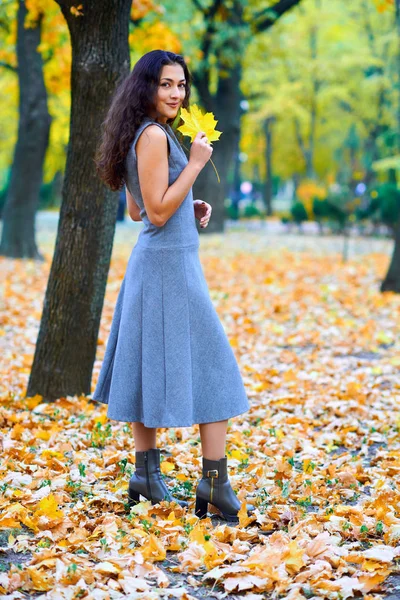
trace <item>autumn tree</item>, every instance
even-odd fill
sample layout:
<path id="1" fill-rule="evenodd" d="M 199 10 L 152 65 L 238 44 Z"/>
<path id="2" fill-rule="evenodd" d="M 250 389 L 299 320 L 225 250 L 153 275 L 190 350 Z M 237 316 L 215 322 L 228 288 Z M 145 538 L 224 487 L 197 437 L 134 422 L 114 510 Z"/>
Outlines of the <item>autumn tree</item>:
<path id="1" fill-rule="evenodd" d="M 26 23 L 27 11 L 25 0 L 18 0 L 16 49 L 17 61 L 16 70 L 19 86 L 19 120 L 17 141 L 15 147 L 7 196 L 3 212 L 3 225 L 0 246 L 0 254 L 13 258 L 24 258 L 43 259 L 36 246 L 34 225 L 43 173 L 43 164 L 48 144 L 51 119 L 48 109 L 47 94 L 43 73 L 43 60 L 38 48 L 41 38 L 43 13 L 38 11 L 36 18 L 32 18 Z M 3 62 L 2 67 L 13 68 L 11 64 Z"/>
<path id="2" fill-rule="evenodd" d="M 198 0 L 193 0 L 195 7 L 201 12 L 204 22 L 204 31 L 200 47 L 201 59 L 193 70 L 194 80 L 202 105 L 218 115 L 218 128 L 224 132 L 215 148 L 213 158 L 221 179 L 219 184 L 212 169 L 203 169 L 194 186 L 195 196 L 211 200 L 213 207 L 213 217 L 208 228 L 209 232 L 222 231 L 224 227 L 224 202 L 227 192 L 227 181 L 234 154 L 238 148 L 240 136 L 241 114 L 240 105 L 243 95 L 241 90 L 243 54 L 252 37 L 268 30 L 289 10 L 301 2 L 298 0 L 280 0 L 263 9 L 259 10 L 257 1 L 246 3 L 241 0 L 233 0 L 228 3 L 216 0 L 206 7 Z"/>
<path id="3" fill-rule="evenodd" d="M 39 333 L 27 391 L 28 397 L 37 393 L 50 400 L 66 395 L 90 393 L 91 375 L 96 353 L 97 339 L 112 248 L 118 202 L 116 193 L 108 191 L 96 174 L 94 157 L 99 138 L 99 132 L 117 82 L 129 73 L 130 64 L 128 40 L 131 0 L 88 0 L 82 5 L 78 5 L 72 0 L 57 0 L 68 26 L 72 47 L 70 136 L 56 245 L 46 292 Z"/>
<path id="4" fill-rule="evenodd" d="M 45 184 L 54 191 L 59 188 L 64 168 L 70 100 L 69 78 L 70 74 L 70 48 L 67 26 L 54 0 L 26 0 L 25 16 L 22 22 L 22 5 L 16 0 L 9 0 L 0 4 L 0 67 L 2 71 L 2 84 L 0 88 L 0 100 L 2 107 L 2 118 L 0 156 L 0 168 L 3 173 L 12 173 L 8 178 L 8 209 L 3 228 L 3 239 L 12 240 L 12 247 L 21 248 L 21 253 L 13 253 L 19 257 L 42 259 L 35 238 L 35 216 L 40 200 L 40 183 Z M 46 138 L 45 133 L 51 120 L 51 125 L 48 137 L 47 152 L 40 148 L 40 140 Z M 21 147 L 26 144 L 31 135 L 30 150 L 23 148 L 21 160 Z M 22 47 L 22 58 L 18 60 L 17 51 L 21 54 Z M 29 176 L 32 171 L 36 177 Z"/>
<path id="5" fill-rule="evenodd" d="M 388 271 L 381 285 L 381 291 L 392 291 L 400 294 L 400 192 L 397 188 L 395 195 L 397 218 L 394 224 L 394 247 Z M 398 96 L 397 113 L 397 134 L 396 139 L 397 145 L 396 152 L 400 155 L 400 72 L 400 0 L 395 0 L 395 21 L 397 37 L 397 72 L 398 88 L 397 92 Z"/>
<path id="6" fill-rule="evenodd" d="M 377 155 L 385 153 L 390 132 L 395 126 L 396 92 L 391 82 L 394 51 L 394 31 L 389 12 L 380 13 L 371 1 L 355 0 L 350 4 L 326 0 L 311 0 L 300 5 L 288 23 L 283 19 L 269 32 L 253 38 L 243 59 L 243 93 L 250 98 L 250 109 L 243 119 L 242 128 L 241 151 L 249 157 L 243 167 L 244 177 L 250 177 L 256 167 L 264 181 L 266 174 L 265 154 L 267 143 L 265 130 L 261 126 L 266 119 L 274 118 L 272 145 L 272 169 L 274 176 L 286 181 L 302 182 L 306 178 L 312 178 L 327 186 L 336 181 L 347 184 L 365 180 Z M 267 59 L 269 68 L 264 68 Z"/>

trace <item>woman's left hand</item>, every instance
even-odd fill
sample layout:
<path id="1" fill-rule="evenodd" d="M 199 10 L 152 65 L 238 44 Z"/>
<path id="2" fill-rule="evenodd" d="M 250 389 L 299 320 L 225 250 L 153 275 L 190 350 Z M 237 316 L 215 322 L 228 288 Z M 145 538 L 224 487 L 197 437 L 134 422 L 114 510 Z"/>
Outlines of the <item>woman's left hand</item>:
<path id="1" fill-rule="evenodd" d="M 211 205 L 199 199 L 193 201 L 195 217 L 200 221 L 200 226 L 204 228 L 207 226 L 211 215 L 212 209 Z"/>

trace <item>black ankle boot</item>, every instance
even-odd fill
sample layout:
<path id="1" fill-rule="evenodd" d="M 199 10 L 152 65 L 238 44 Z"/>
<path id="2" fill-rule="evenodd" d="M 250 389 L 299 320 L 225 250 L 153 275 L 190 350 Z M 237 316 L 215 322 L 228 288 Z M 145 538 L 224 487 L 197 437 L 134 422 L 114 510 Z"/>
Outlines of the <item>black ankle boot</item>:
<path id="1" fill-rule="evenodd" d="M 238 523 L 239 520 L 237 514 L 240 508 L 241 504 L 232 488 L 228 478 L 227 469 L 227 456 L 216 461 L 210 460 L 203 457 L 203 474 L 196 491 L 196 501 L 195 514 L 200 518 L 206 517 L 209 503 L 219 509 L 226 520 Z M 248 510 L 254 509 L 254 506 L 248 505 Z"/>
<path id="2" fill-rule="evenodd" d="M 144 496 L 147 500 L 151 500 L 152 504 L 157 504 L 163 500 L 174 501 L 183 507 L 188 507 L 187 501 L 180 500 L 171 495 L 166 485 L 160 470 L 160 449 L 150 449 L 147 451 L 140 451 L 135 454 L 136 461 L 135 462 L 136 469 L 129 482 L 129 488 L 128 492 L 129 498 L 128 502 L 131 507 L 140 501 L 140 495 Z"/>

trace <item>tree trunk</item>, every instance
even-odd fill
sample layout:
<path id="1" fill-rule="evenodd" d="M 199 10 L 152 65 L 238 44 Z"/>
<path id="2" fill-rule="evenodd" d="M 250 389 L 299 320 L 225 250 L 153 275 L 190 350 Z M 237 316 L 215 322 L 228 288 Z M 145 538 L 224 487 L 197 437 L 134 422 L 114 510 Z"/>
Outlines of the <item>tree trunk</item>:
<path id="1" fill-rule="evenodd" d="M 87 0 L 80 15 L 75 16 L 70 9 L 75 3 L 71 0 L 57 0 L 68 24 L 72 47 L 71 92 L 72 96 L 70 134 L 60 214 L 55 251 L 46 292 L 40 328 L 27 395 L 41 394 L 46 401 L 69 395 L 89 394 L 91 390 L 91 375 L 96 353 L 98 333 L 112 249 L 119 195 L 108 191 L 96 174 L 94 160 L 101 124 L 109 107 L 111 96 L 120 77 L 128 75 L 130 66 L 128 39 L 129 19 L 131 0 Z"/>
<path id="2" fill-rule="evenodd" d="M 394 247 L 392 256 L 389 268 L 385 278 L 382 283 L 380 289 L 381 292 L 390 291 L 397 293 L 400 293 L 400 219 L 396 224 L 394 231 Z"/>
<path id="3" fill-rule="evenodd" d="M 1 255 L 13 258 L 24 258 L 44 260 L 36 245 L 35 238 L 35 216 L 39 202 L 39 196 L 42 180 L 44 159 L 48 143 L 51 120 L 47 105 L 47 93 L 44 81 L 42 56 L 37 50 L 41 36 L 41 16 L 34 27 L 25 28 L 24 23 L 27 10 L 24 0 L 19 0 L 17 20 L 17 38 L 16 47 L 18 67 L 17 69 L 19 86 L 19 119 L 17 143 L 15 147 L 10 179 L 3 215 L 3 224 L 0 251 Z"/>
<path id="4" fill-rule="evenodd" d="M 397 76 L 400 77 L 400 0 L 395 0 L 395 19 L 397 35 Z M 398 152 L 400 149 L 400 88 L 398 85 L 397 101 L 398 105 L 397 106 L 397 146 Z"/>
<path id="5" fill-rule="evenodd" d="M 394 229 L 394 247 L 390 265 L 386 276 L 381 285 L 380 289 L 382 292 L 387 291 L 392 291 L 400 294 L 400 219 L 398 219 Z M 397 34 L 398 34 L 397 41 L 398 45 L 397 56 L 397 69 L 400 73 L 400 0 L 395 0 L 395 9 L 396 7 L 395 15 Z M 400 146 L 400 120 L 399 120 L 398 125 L 399 129 L 397 137 L 397 142 Z M 399 105 L 398 108 L 398 114 L 400 119 L 400 98 L 398 100 Z M 398 152 L 400 149 L 398 146 Z"/>
<path id="6" fill-rule="evenodd" d="M 310 113 L 310 126 L 308 144 L 307 158 L 306 162 L 307 168 L 307 178 L 314 179 L 316 175 L 315 171 L 314 162 L 315 145 L 318 116 L 318 97 L 321 85 L 321 83 L 318 77 L 318 71 L 314 71 L 312 77 L 312 91 Z M 318 27 L 314 24 L 311 29 L 310 36 L 310 53 L 313 64 L 316 65 L 318 57 Z"/>
<path id="7" fill-rule="evenodd" d="M 239 205 L 241 194 L 241 170 L 240 151 L 239 144 L 234 152 L 233 171 L 233 177 L 231 189 L 229 194 L 231 203 L 232 215 L 234 219 L 238 219 L 239 215 Z"/>
<path id="8" fill-rule="evenodd" d="M 197 71 L 193 72 L 194 83 L 198 92 L 201 104 L 208 110 L 214 112 L 218 121 L 217 128 L 224 133 L 216 143 L 212 159 L 216 166 L 220 176 L 221 184 L 217 180 L 211 162 L 202 170 L 194 185 L 194 196 L 210 202 L 213 208 L 213 217 L 205 230 L 199 229 L 200 234 L 208 233 L 223 232 L 225 212 L 224 200 L 228 192 L 227 178 L 240 137 L 240 103 L 242 96 L 240 89 L 242 70 L 241 65 L 246 46 L 254 34 L 262 33 L 274 25 L 281 16 L 301 2 L 301 0 L 279 0 L 274 4 L 253 14 L 250 27 L 244 11 L 245 5 L 241 0 L 225 3 L 221 0 L 214 0 L 204 9 L 198 1 L 194 2 L 202 11 L 206 24 L 206 30 L 203 36 L 201 50 L 203 58 Z M 210 92 L 211 71 L 209 66 L 212 57 L 213 69 L 218 68 L 219 76 L 216 94 Z M 214 42 L 220 29 L 221 9 L 224 16 L 224 43 L 216 46 Z"/>
<path id="9" fill-rule="evenodd" d="M 225 208 L 224 202 L 228 192 L 228 185 L 227 181 L 229 170 L 232 164 L 235 151 L 238 147 L 240 134 L 240 106 L 241 94 L 239 86 L 241 78 L 241 64 L 238 63 L 232 70 L 229 77 L 220 79 L 217 92 L 213 99 L 211 107 L 205 103 L 211 99 L 201 97 L 201 102 L 216 115 L 218 120 L 217 129 L 223 132 L 218 141 L 213 143 L 214 149 L 212 159 L 220 176 L 220 184 L 210 160 L 201 172 L 194 185 L 194 197 L 203 199 L 211 204 L 213 208 L 212 217 L 207 228 L 209 233 L 224 232 Z"/>
<path id="10" fill-rule="evenodd" d="M 275 119 L 274 117 L 270 117 L 264 121 L 263 126 L 265 136 L 266 144 L 265 158 L 266 162 L 266 175 L 264 187 L 264 201 L 266 208 L 266 212 L 269 217 L 273 214 L 272 205 L 272 198 L 273 194 L 272 183 L 272 126 Z"/>

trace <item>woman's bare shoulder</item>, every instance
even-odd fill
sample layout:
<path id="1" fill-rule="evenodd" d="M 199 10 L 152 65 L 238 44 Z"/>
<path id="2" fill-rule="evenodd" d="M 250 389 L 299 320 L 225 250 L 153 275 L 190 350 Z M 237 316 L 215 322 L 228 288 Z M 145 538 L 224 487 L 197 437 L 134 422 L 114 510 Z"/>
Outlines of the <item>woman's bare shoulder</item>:
<path id="1" fill-rule="evenodd" d="M 169 151 L 169 146 L 166 132 L 162 131 L 160 126 L 152 124 L 146 127 L 140 135 L 137 141 L 136 152 L 137 157 L 146 162 L 151 169 L 161 161 L 168 159 Z"/>
<path id="2" fill-rule="evenodd" d="M 144 129 L 139 136 L 138 141 L 138 146 L 141 141 L 141 145 L 143 144 L 143 140 L 147 139 L 147 143 L 153 144 L 155 143 L 159 144 L 161 140 L 167 141 L 167 135 L 165 131 L 163 131 L 161 127 L 155 124 L 151 124 Z"/>

